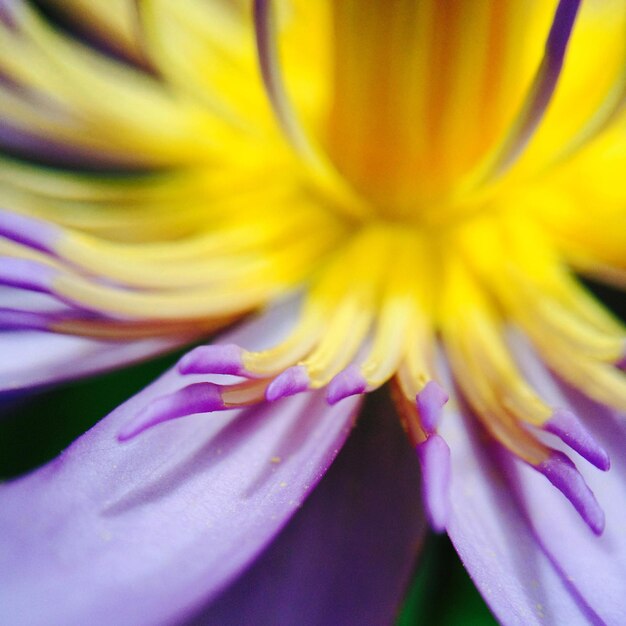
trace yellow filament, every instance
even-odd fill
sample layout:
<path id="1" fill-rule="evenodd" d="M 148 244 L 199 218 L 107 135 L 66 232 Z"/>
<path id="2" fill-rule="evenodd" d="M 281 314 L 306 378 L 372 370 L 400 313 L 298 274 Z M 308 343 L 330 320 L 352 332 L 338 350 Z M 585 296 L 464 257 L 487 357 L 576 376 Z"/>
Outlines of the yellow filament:
<path id="1" fill-rule="evenodd" d="M 544 335 L 534 335 L 530 329 L 525 329 L 537 347 L 542 357 L 562 378 L 581 390 L 588 396 L 605 405 L 621 411 L 626 411 L 626 377 L 623 372 L 614 367 L 583 357 L 570 346 L 554 337 L 550 339 Z"/>
<path id="2" fill-rule="evenodd" d="M 231 280 L 276 266 L 293 247 L 293 241 L 311 239 L 310 233 L 320 232 L 329 245 L 335 240 L 340 232 L 335 221 L 322 213 L 300 212 L 294 207 L 293 212 L 283 219 L 279 213 L 269 219 L 261 216 L 246 218 L 245 214 L 232 221 L 233 225 L 164 245 L 123 246 L 75 236 L 64 240 L 56 247 L 57 252 L 65 259 L 85 270 L 130 286 L 161 288 L 179 288 Z"/>
<path id="3" fill-rule="evenodd" d="M 207 158 L 216 146 L 224 145 L 217 136 L 224 138 L 224 129 L 200 110 L 170 99 L 155 81 L 93 52 L 87 47 L 60 35 L 27 5 L 23 5 L 19 35 L 0 27 L 0 66 L 14 78 L 43 92 L 53 94 L 53 99 L 64 109 L 72 122 L 69 126 L 49 117 L 40 117 L 39 124 L 47 126 L 47 132 L 65 134 L 65 139 L 79 144 L 95 139 L 119 150 L 129 150 L 152 162 Z M 92 131 L 88 136 L 83 132 L 86 124 Z M 19 111 L 12 115 L 19 121 Z"/>
<path id="4" fill-rule="evenodd" d="M 325 308 L 313 299 L 306 303 L 304 310 L 295 327 L 286 339 L 274 347 L 258 352 L 251 352 L 247 351 L 243 353 L 242 360 L 245 370 L 252 375 L 261 376 L 272 376 L 295 364 L 299 360 L 303 358 L 312 350 L 319 340 L 325 328 L 325 324 L 328 313 Z"/>
<path id="5" fill-rule="evenodd" d="M 446 264 L 446 277 L 442 323 L 443 342 L 457 381 L 477 416 L 492 435 L 515 454 L 535 465 L 549 457 L 549 451 L 519 424 L 519 417 L 539 423 L 547 417 L 542 404 L 527 388 L 522 378 L 515 372 L 492 333 L 492 329 L 480 314 L 484 309 L 484 304 L 480 291 L 458 259 L 448 257 Z M 484 334 L 483 341 L 477 340 L 475 332 Z M 486 365 L 490 371 L 485 375 Z"/>
<path id="6" fill-rule="evenodd" d="M 270 298 L 284 292 L 302 278 L 308 267 L 327 251 L 330 242 L 321 242 L 317 237 L 311 237 L 275 253 L 273 263 L 251 274 L 245 274 L 234 279 L 209 287 L 205 286 L 180 290 L 144 292 L 121 290 L 91 282 L 78 276 L 63 273 L 54 280 L 53 288 L 55 293 L 75 303 L 110 314 L 151 319 L 186 319 L 204 316 L 226 316 L 240 313 L 263 304 Z"/>
<path id="7" fill-rule="evenodd" d="M 332 378 L 349 364 L 360 349 L 375 315 L 375 311 L 380 297 L 381 281 L 384 281 L 388 273 L 392 257 L 394 239 L 391 231 L 384 227 L 375 225 L 366 229 L 356 236 L 346 254 L 341 271 L 349 275 L 350 288 L 346 295 L 339 303 L 329 322 L 326 333 L 317 347 L 302 363 L 305 367 L 314 387 L 327 384 Z"/>
<path id="8" fill-rule="evenodd" d="M 575 283 L 559 264 L 558 256 L 548 240 L 524 219 L 508 218 L 501 220 L 485 220 L 465 233 L 461 245 L 467 260 L 492 287 L 501 299 L 511 317 L 535 334 L 542 334 L 548 337 L 559 336 L 571 346 L 576 346 L 583 354 L 598 360 L 614 362 L 623 355 L 626 332 L 619 322 L 615 320 Z M 498 273 L 492 271 L 493 265 L 501 259 L 507 259 Z M 481 253 L 476 253 L 477 243 Z"/>
<path id="9" fill-rule="evenodd" d="M 389 235 L 394 238 L 394 256 L 392 264 L 387 270 L 389 277 L 383 293 L 370 351 L 360 366 L 360 372 L 366 381 L 369 389 L 377 388 L 389 379 L 397 369 L 405 351 L 408 337 L 416 317 L 420 316 L 417 284 L 428 270 L 428 266 L 422 261 L 424 254 L 417 251 L 424 245 L 416 233 L 410 232 L 406 233 L 398 230 Z"/>
<path id="10" fill-rule="evenodd" d="M 391 396 L 399 416 L 401 423 L 411 442 L 415 446 L 424 442 L 427 438 L 427 434 L 421 423 L 414 399 L 408 398 L 402 387 L 402 384 L 397 377 L 392 380 L 390 387 L 391 391 Z"/>
<path id="11" fill-rule="evenodd" d="M 228 317 L 224 318 L 205 318 L 167 322 L 161 320 L 157 322 L 126 322 L 115 320 L 72 319 L 49 323 L 48 329 L 52 332 L 112 340 L 134 340 L 152 337 L 167 336 L 184 338 L 185 342 L 191 341 L 194 337 L 205 336 L 235 321 L 236 317 Z"/>
<path id="12" fill-rule="evenodd" d="M 554 259 L 547 241 L 517 219 L 501 221 L 499 232 L 493 223 L 480 232 L 481 248 L 497 258 L 511 258 L 507 272 L 491 273 L 483 263 L 489 258 L 480 259 L 466 247 L 467 256 L 495 292 L 509 317 L 520 325 L 532 340 L 544 360 L 566 380 L 600 402 L 619 409 L 626 407 L 626 378 L 622 372 L 601 361 L 615 361 L 623 356 L 624 334 L 617 325 L 597 314 L 596 309 L 587 301 L 581 299 L 577 307 L 561 308 L 557 301 L 563 295 L 575 300 L 577 295 L 571 284 L 558 281 L 559 273 L 554 271 Z M 478 229 L 471 238 L 473 246 L 477 244 Z M 592 326 L 578 311 L 597 324 Z M 552 305 L 550 312 L 543 308 Z M 537 282 L 530 288 L 530 280 Z"/>
<path id="13" fill-rule="evenodd" d="M 229 386 L 220 387 L 220 396 L 226 408 L 235 408 L 241 406 L 247 406 L 258 403 L 263 401 L 265 395 L 265 391 L 269 383 L 269 380 L 260 380 L 256 381 L 247 381 L 237 384 Z"/>
<path id="14" fill-rule="evenodd" d="M 418 330 L 415 324 L 413 329 L 407 335 L 406 352 L 404 360 L 400 363 L 397 373 L 398 383 L 402 392 L 408 401 L 414 403 L 417 395 L 433 377 L 434 342 L 431 329 L 424 327 Z"/>

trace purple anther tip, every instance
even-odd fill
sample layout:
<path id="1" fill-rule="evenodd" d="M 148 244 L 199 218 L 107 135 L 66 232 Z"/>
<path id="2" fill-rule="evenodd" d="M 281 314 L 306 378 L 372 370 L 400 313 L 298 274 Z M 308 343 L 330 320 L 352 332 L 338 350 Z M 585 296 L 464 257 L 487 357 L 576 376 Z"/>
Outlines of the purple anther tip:
<path id="1" fill-rule="evenodd" d="M 581 421 L 570 411 L 563 409 L 556 409 L 548 421 L 544 424 L 543 429 L 557 436 L 566 444 L 599 469 L 606 471 L 610 468 L 610 459 L 608 454 L 604 449 L 594 438 Z"/>
<path id="2" fill-rule="evenodd" d="M 342 371 L 333 378 L 327 387 L 326 394 L 327 402 L 332 405 L 349 396 L 365 393 L 367 386 L 367 382 L 360 372 L 360 368 L 355 365 L 351 365 Z"/>
<path id="3" fill-rule="evenodd" d="M 266 389 L 266 399 L 270 402 L 305 391 L 309 388 L 310 380 L 304 366 L 292 366 L 283 372 L 274 379 Z"/>
<path id="4" fill-rule="evenodd" d="M 416 396 L 416 403 L 422 424 L 428 433 L 432 433 L 437 429 L 441 416 L 443 407 L 447 402 L 449 397 L 445 390 L 436 382 L 431 379 Z"/>
<path id="5" fill-rule="evenodd" d="M 551 457 L 534 467 L 541 473 L 569 500 L 585 522 L 596 535 L 602 534 L 605 524 L 605 516 L 594 495 L 573 463 L 565 454 L 553 450 Z"/>
<path id="6" fill-rule="evenodd" d="M 212 383 L 196 383 L 183 388 L 171 394 L 158 397 L 137 413 L 119 432 L 117 436 L 119 441 L 126 441 L 136 436 L 142 432 L 160 423 L 179 418 L 199 413 L 206 413 L 224 409 L 224 405 L 219 392 L 219 386 Z"/>
<path id="7" fill-rule="evenodd" d="M 58 270 L 47 265 L 27 259 L 23 259 L 11 257 L 2 257 L 0 260 L 0 284 L 26 290 L 47 293 L 51 293 L 54 280 L 58 274 Z"/>
<path id="8" fill-rule="evenodd" d="M 197 347 L 182 357 L 178 364 L 178 371 L 182 374 L 209 374 L 240 375 L 244 375 L 244 368 L 242 359 L 243 351 L 239 346 L 232 344 L 201 346 Z"/>
<path id="9" fill-rule="evenodd" d="M 449 488 L 451 471 L 450 456 L 450 449 L 442 437 L 437 434 L 433 434 L 422 443 L 418 445 L 416 449 L 422 470 L 423 497 L 425 506 L 432 528 L 437 532 L 444 532 L 448 521 L 450 508 L 450 497 Z"/>
<path id="10" fill-rule="evenodd" d="M 0 235 L 6 238 L 31 248 L 46 252 L 53 252 L 55 244 L 61 236 L 61 231 L 57 226 L 39 219 L 32 218 L 5 210 L 0 209 Z"/>

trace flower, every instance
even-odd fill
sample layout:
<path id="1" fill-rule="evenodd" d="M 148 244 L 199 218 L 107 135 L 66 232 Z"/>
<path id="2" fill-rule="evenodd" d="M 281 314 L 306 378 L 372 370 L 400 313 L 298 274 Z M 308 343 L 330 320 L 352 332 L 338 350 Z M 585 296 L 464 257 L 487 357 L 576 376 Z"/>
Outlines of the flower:
<path id="1" fill-rule="evenodd" d="M 572 270 L 623 285 L 625 275 L 624 128 L 625 11 L 622 2 L 427 2 L 162 0 L 49 3 L 46 15 L 26 1 L 0 2 L 0 141 L 7 151 L 1 162 L 0 263 L 2 343 L 1 389 L 7 394 L 103 370 L 195 342 L 257 310 L 263 312 L 211 344 L 193 348 L 172 370 L 111 414 L 51 464 L 1 489 L 2 609 L 10 623 L 172 623 L 199 614 L 210 623 L 244 623 L 264 605 L 268 623 L 346 623 L 361 609 L 360 624 L 389 622 L 425 527 L 417 501 L 420 464 L 424 508 L 433 529 L 447 531 L 475 582 L 502 624 L 625 622 L 626 542 L 623 535 L 626 427 L 615 412 L 626 410 L 623 326 L 584 289 Z M 263 572 L 251 587 L 227 587 L 244 573 L 303 503 L 348 437 L 363 396 L 387 384 L 406 442 L 382 399 L 368 426 L 359 425 L 339 462 L 378 489 L 352 509 L 316 490 L 308 514 L 349 527 L 361 539 L 356 549 L 327 537 L 298 544 L 304 520 L 286 530 L 302 553 L 280 538 L 276 568 L 293 558 L 300 574 L 285 593 Z M 312 596 L 327 574 L 336 576 L 336 595 Z M 391 529 L 383 550 L 373 527 Z"/>

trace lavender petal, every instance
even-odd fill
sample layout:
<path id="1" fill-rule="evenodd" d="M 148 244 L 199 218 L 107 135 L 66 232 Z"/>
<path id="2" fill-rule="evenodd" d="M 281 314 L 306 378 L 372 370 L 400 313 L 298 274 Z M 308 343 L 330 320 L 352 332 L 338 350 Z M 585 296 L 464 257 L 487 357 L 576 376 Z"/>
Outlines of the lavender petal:
<path id="1" fill-rule="evenodd" d="M 296 624 L 304 626 L 378 626 L 392 623 L 410 574 L 416 553 L 423 541 L 426 525 L 419 501 L 419 469 L 414 453 L 384 395 L 372 398 L 345 446 L 323 481 L 275 542 L 253 567 L 210 607 L 199 614 L 192 624 L 227 624 L 231 626 L 246 626 L 250 624 Z"/>
<path id="2" fill-rule="evenodd" d="M 623 591 L 626 578 L 626 537 L 623 529 L 626 516 L 626 425 L 624 418 L 586 398 L 578 392 L 559 384 L 528 345 L 518 337 L 515 342 L 516 355 L 523 367 L 524 373 L 546 399 L 556 405 L 563 406 L 574 413 L 612 459 L 611 470 L 602 472 L 585 463 L 578 463 L 578 469 L 598 500 L 606 515 L 605 529 L 601 537 L 594 537 L 588 530 L 583 521 L 572 515 L 571 509 L 557 492 L 521 463 L 513 469 L 517 494 L 539 540 L 570 582 L 606 624 L 626 624 L 626 599 Z"/>
<path id="3" fill-rule="evenodd" d="M 278 403 L 244 411 L 231 411 L 212 416 L 196 415 L 160 426 L 125 444 L 117 443 L 117 433 L 131 416 L 156 397 L 179 389 L 190 381 L 173 370 L 111 414 L 71 446 L 61 457 L 29 476 L 0 487 L 0 621 L 5 623 L 52 624 L 129 624 L 136 625 L 174 622 L 206 603 L 249 566 L 300 506 L 332 461 L 349 432 L 358 402 L 350 400 L 330 409 L 321 394 L 304 394 Z"/>
<path id="4" fill-rule="evenodd" d="M 553 563 L 535 537 L 528 521 L 507 484 L 496 454 L 486 448 L 475 431 L 476 425 L 451 406 L 439 432 L 451 448 L 451 503 L 448 533 L 468 571 L 498 620 L 506 626 L 530 626 L 551 623 L 559 623 L 584 626 L 597 621 L 597 617 Z M 584 524 L 573 512 L 569 511 L 574 523 Z M 537 477 L 548 485 L 544 478 L 529 468 Z M 558 497 L 564 500 L 556 490 L 552 488 Z"/>

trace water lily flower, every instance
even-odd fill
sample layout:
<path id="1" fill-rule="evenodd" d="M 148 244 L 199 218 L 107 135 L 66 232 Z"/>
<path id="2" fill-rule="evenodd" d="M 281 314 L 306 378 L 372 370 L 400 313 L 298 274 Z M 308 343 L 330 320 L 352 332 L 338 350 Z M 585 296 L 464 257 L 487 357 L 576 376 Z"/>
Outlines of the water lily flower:
<path id="1" fill-rule="evenodd" d="M 623 0 L 554 1 L 365 0 L 64 0 L 1 0 L 0 16 L 0 393 L 5 397 L 116 367 L 187 345 L 192 346 L 173 369 L 110 414 L 50 464 L 0 488 L 0 621 L 9 624 L 391 624 L 426 528 L 447 532 L 471 576 L 501 624 L 626 624 L 626 423 L 625 326 L 586 291 L 577 273 L 621 287 L 626 283 L 626 9 Z M 363 419 L 359 414 L 363 398 L 380 387 Z M 345 442 L 336 465 L 312 492 Z"/>

